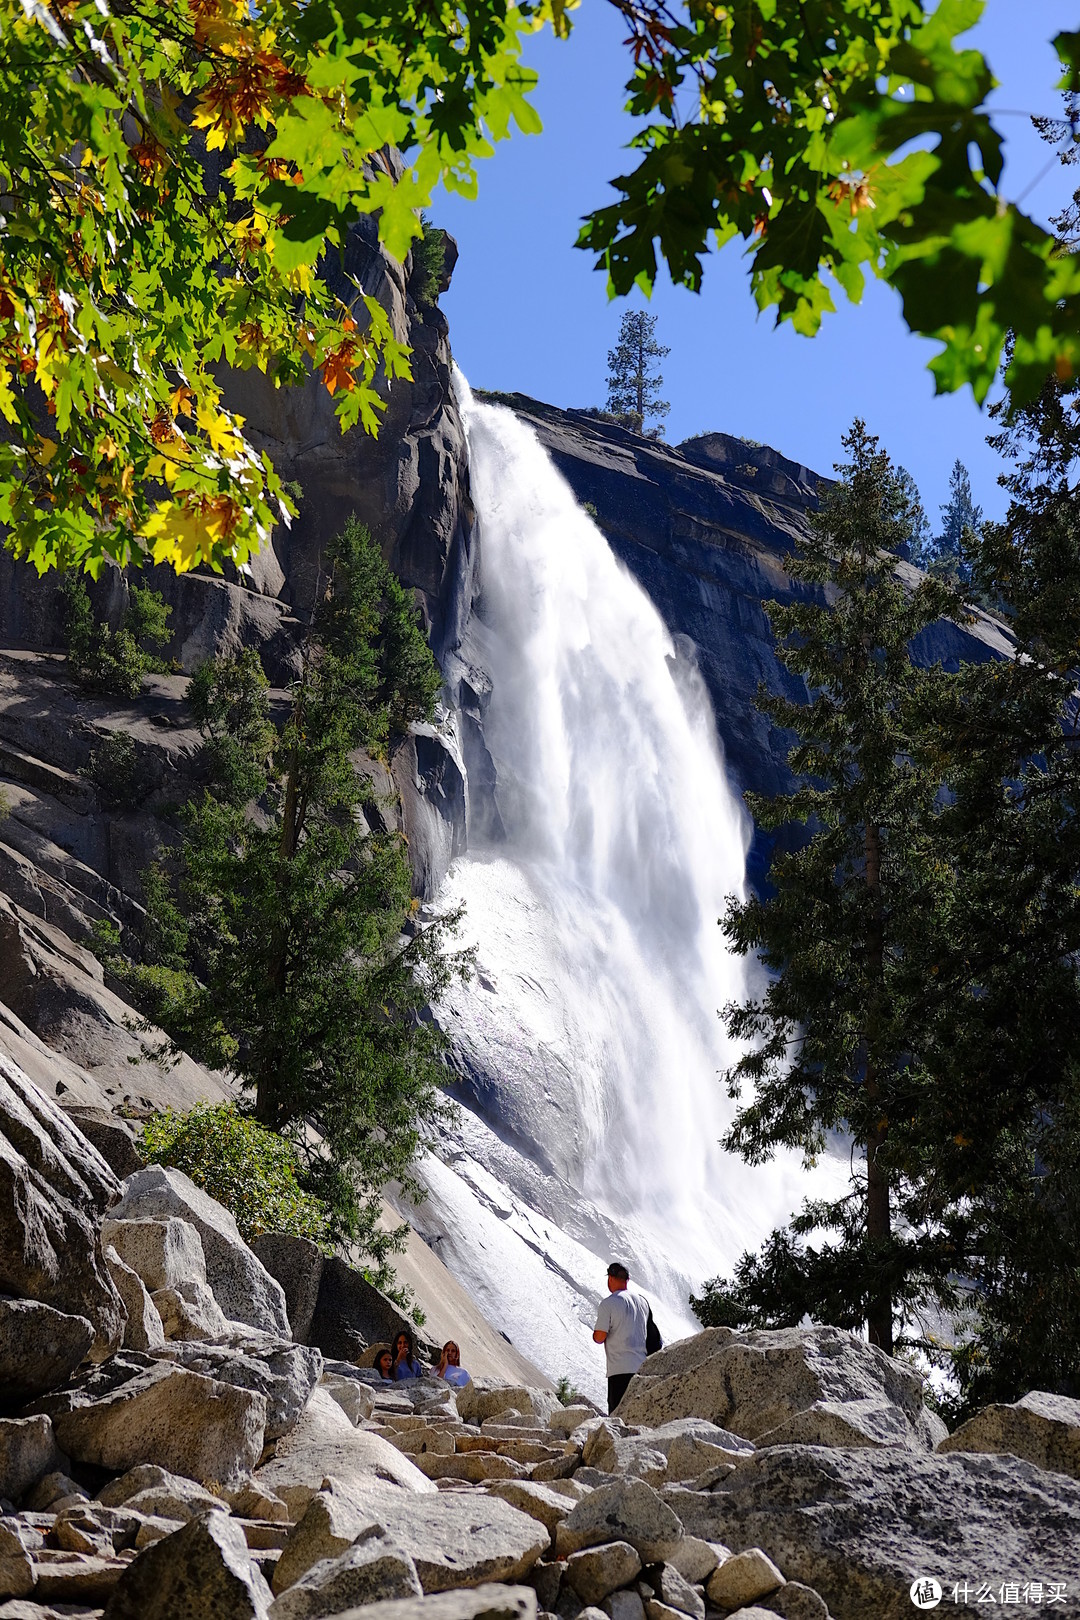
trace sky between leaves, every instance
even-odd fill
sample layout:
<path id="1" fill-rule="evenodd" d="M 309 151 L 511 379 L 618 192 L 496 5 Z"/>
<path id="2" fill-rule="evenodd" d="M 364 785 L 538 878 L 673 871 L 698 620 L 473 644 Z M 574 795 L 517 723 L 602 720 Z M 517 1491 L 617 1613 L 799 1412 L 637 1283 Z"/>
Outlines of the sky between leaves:
<path id="1" fill-rule="evenodd" d="M 546 128 L 539 138 L 516 136 L 482 167 L 478 201 L 439 196 L 432 217 L 457 237 L 462 253 L 451 290 L 442 298 L 456 358 L 473 386 L 520 391 L 561 406 L 604 405 L 607 350 L 615 343 L 622 309 L 646 304 L 640 297 L 608 303 L 603 276 L 573 244 L 580 216 L 609 199 L 608 180 L 629 166 L 622 150 L 631 127 L 621 109 L 627 59 L 619 17 L 600 0 L 583 0 L 567 45 L 546 34 L 532 43 L 526 57 L 541 75 L 536 104 Z M 966 391 L 936 398 L 926 364 L 937 346 L 909 335 L 900 317 L 898 296 L 880 282 L 870 284 L 858 309 L 837 298 L 838 310 L 809 341 L 757 314 L 738 245 L 709 260 L 700 296 L 660 280 L 649 307 L 659 318 L 657 337 L 673 350 L 663 365 L 669 443 L 711 429 L 746 435 L 822 472 L 839 456 L 840 436 L 857 413 L 915 477 L 934 525 L 957 455 L 969 466 L 976 499 L 991 516 L 1002 515 L 1006 497 L 996 484 L 1000 461 L 984 442 L 991 425 Z M 1076 0 L 988 0 L 983 19 L 964 41 L 982 49 L 1001 84 L 989 105 L 1022 113 L 1059 110 L 1061 97 L 1052 88 L 1060 72 L 1050 41 L 1060 29 L 1078 27 Z M 1051 154 L 1022 115 L 999 119 L 1006 140 L 1003 192 L 1043 220 L 1058 211 L 1080 179 L 1080 168 L 1046 167 Z"/>

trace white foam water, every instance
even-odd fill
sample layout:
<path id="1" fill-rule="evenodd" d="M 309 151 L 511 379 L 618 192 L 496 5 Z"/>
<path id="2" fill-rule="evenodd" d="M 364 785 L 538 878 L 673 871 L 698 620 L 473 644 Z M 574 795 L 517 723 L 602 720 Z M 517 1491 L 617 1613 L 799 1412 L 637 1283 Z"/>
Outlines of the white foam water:
<path id="1" fill-rule="evenodd" d="M 495 770 L 495 817 L 472 796 L 468 853 L 453 864 L 439 902 L 466 905 L 464 937 L 477 943 L 480 974 L 470 987 L 452 995 L 440 1013 L 472 1075 L 481 1075 L 492 1136 L 473 1124 L 455 1150 L 470 1194 L 446 1191 L 446 1163 L 427 1180 L 445 1218 L 467 1228 L 451 1235 L 449 1260 L 498 1318 L 511 1340 L 551 1373 L 572 1369 L 596 1387 L 596 1356 L 585 1331 L 608 1257 L 624 1258 L 650 1294 L 668 1334 L 694 1329 L 687 1296 L 788 1217 L 807 1189 L 807 1176 L 793 1154 L 753 1170 L 718 1146 L 734 1110 L 721 1078 L 735 1057 L 718 1010 L 746 994 L 753 966 L 730 954 L 718 923 L 730 895 L 744 895 L 749 820 L 727 781 L 707 693 L 694 665 L 679 655 L 656 609 L 575 498 L 530 429 L 507 409 L 476 402 L 458 379 L 480 535 L 481 585 L 472 636 L 491 686 L 483 733 Z M 547 1193 L 505 1169 L 512 1153 L 548 1168 Z M 559 1223 L 567 1186 L 585 1207 Z M 504 1210 L 484 1181 L 492 1172 L 506 1190 Z M 562 1250 L 566 1230 L 580 1254 L 575 1266 Z M 526 1286 L 499 1289 L 509 1267 Z"/>

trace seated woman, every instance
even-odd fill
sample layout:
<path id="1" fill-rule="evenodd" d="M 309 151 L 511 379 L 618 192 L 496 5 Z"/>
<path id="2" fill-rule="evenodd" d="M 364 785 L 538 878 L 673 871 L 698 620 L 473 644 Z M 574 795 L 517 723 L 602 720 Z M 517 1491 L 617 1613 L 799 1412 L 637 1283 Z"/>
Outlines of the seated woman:
<path id="1" fill-rule="evenodd" d="M 454 1341 L 448 1341 L 443 1347 L 434 1375 L 441 1378 L 456 1387 L 462 1387 L 470 1382 L 470 1376 L 466 1370 L 460 1366 L 460 1348 Z"/>
<path id="2" fill-rule="evenodd" d="M 410 1330 L 402 1329 L 395 1338 L 393 1344 L 393 1379 L 398 1381 L 411 1378 L 418 1378 L 424 1376 L 424 1370 L 417 1356 L 414 1338 Z"/>
<path id="3" fill-rule="evenodd" d="M 393 1370 L 393 1354 L 389 1347 L 383 1347 L 375 1357 L 372 1365 L 382 1379 L 386 1381 L 391 1381 L 394 1375 Z"/>

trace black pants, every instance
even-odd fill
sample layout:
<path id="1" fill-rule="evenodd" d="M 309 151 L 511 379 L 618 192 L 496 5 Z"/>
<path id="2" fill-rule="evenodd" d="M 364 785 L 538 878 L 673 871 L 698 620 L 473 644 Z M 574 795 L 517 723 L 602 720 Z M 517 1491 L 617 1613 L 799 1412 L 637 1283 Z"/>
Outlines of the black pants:
<path id="1" fill-rule="evenodd" d="M 608 1410 L 609 1414 L 613 1413 L 627 1389 L 634 1375 L 632 1372 L 608 1377 L 607 1383 L 608 1391 Z"/>

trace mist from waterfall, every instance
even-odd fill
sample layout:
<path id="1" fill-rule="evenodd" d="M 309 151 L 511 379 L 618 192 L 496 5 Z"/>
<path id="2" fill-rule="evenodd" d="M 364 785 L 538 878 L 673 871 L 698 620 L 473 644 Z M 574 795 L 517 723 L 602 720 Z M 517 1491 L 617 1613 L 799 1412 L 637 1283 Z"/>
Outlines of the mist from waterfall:
<path id="1" fill-rule="evenodd" d="M 747 993 L 749 965 L 728 953 L 719 923 L 730 895 L 743 895 L 749 819 L 727 782 L 708 695 L 693 663 L 679 653 L 655 608 L 560 476 L 532 432 L 507 409 L 476 402 L 458 378 L 480 534 L 481 584 L 470 641 L 491 685 L 482 732 L 496 772 L 493 790 L 470 780 L 469 849 L 452 867 L 440 900 L 466 903 L 464 936 L 478 945 L 479 973 L 472 988 L 455 994 L 443 1018 L 473 1071 L 489 1077 L 488 1104 L 508 1133 L 603 1212 L 634 1274 L 666 1308 L 668 1331 L 696 1326 L 687 1308 L 688 1291 L 731 1264 L 794 1209 L 808 1186 L 800 1161 L 788 1155 L 754 1171 L 718 1146 L 733 1111 L 721 1078 L 734 1057 L 718 1009 Z"/>

